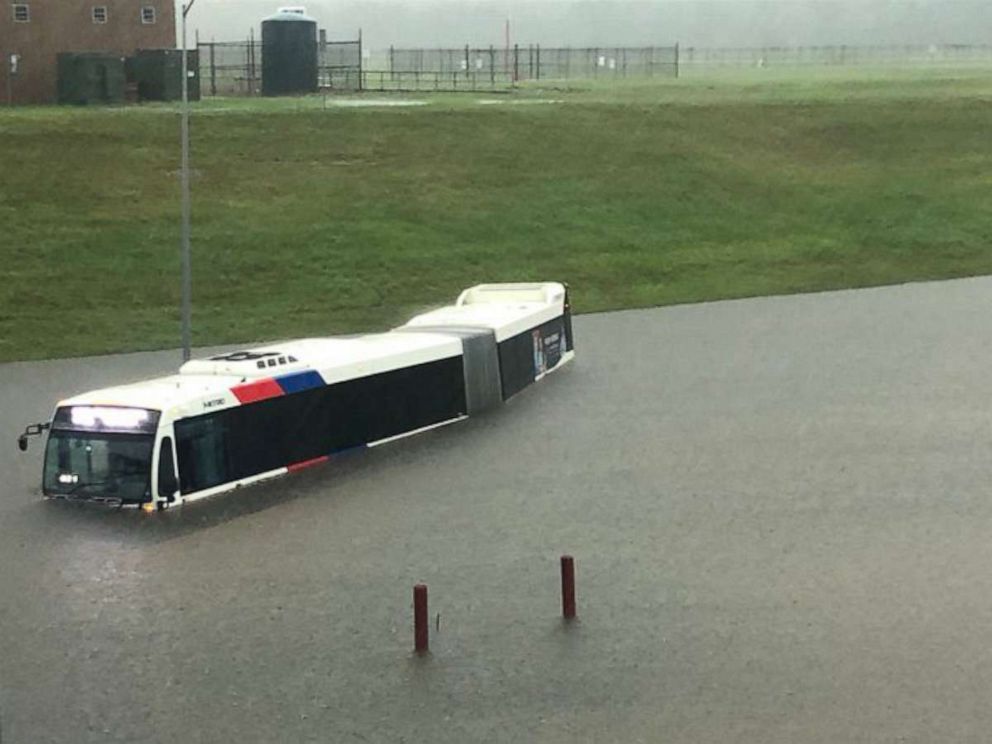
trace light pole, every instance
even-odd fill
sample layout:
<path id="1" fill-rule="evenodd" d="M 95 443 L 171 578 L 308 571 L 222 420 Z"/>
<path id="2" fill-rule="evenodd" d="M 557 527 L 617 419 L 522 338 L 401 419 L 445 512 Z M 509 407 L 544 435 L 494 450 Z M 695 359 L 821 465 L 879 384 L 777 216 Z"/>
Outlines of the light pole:
<path id="1" fill-rule="evenodd" d="M 184 362 L 189 360 L 191 355 L 191 270 L 190 225 L 191 214 L 190 197 L 189 147 L 188 55 L 186 18 L 196 0 L 190 0 L 182 5 L 181 29 L 182 43 L 182 86 L 181 133 L 181 296 L 181 314 L 182 358 Z"/>

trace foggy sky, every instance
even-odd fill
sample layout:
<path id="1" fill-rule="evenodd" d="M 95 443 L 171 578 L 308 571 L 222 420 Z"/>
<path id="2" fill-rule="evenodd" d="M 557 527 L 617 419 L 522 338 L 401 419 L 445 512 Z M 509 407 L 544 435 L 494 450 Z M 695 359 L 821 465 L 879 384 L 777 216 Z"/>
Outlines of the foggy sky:
<path id="1" fill-rule="evenodd" d="M 992 38 L 992 7 L 987 0 L 707 0 L 483 0 L 474 3 L 456 0 L 344 0 L 198 0 L 189 18 L 190 30 L 199 30 L 201 40 L 229 41 L 246 38 L 251 27 L 258 34 L 260 20 L 282 6 L 303 6 L 328 32 L 328 39 L 354 39 L 361 28 L 367 48 L 382 49 L 390 45 L 422 47 L 504 44 L 504 22 L 510 17 L 512 43 L 552 46 L 667 45 L 678 41 L 687 46 L 734 46 L 989 43 Z"/>

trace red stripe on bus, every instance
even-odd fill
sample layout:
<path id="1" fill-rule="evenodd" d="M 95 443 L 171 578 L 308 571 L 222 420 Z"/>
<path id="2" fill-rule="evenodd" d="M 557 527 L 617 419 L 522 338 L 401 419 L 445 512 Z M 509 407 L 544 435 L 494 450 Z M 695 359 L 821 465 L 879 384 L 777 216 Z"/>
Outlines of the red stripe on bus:
<path id="1" fill-rule="evenodd" d="M 232 392 L 242 404 L 255 402 L 275 397 L 282 396 L 284 393 L 281 387 L 275 380 L 271 378 L 236 386 L 231 389 Z"/>
<path id="2" fill-rule="evenodd" d="M 318 457 L 292 464 L 287 467 L 287 472 L 295 472 L 300 470 L 327 462 L 331 459 L 328 455 Z"/>

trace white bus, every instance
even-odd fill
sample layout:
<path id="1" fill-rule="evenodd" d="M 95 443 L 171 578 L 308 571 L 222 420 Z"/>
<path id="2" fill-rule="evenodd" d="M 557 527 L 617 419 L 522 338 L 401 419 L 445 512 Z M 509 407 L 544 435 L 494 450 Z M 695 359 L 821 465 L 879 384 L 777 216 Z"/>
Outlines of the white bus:
<path id="1" fill-rule="evenodd" d="M 413 318 L 409 323 L 384 334 L 304 339 L 189 361 L 175 375 L 86 393 L 59 402 L 50 421 L 29 426 L 18 440 L 25 451 L 29 436 L 48 432 L 42 482 L 45 497 L 102 501 L 151 511 L 202 498 L 326 461 L 343 451 L 376 445 L 477 414 L 505 400 L 574 358 L 571 317 L 566 285 L 558 283 L 481 285 L 465 290 L 454 304 Z"/>

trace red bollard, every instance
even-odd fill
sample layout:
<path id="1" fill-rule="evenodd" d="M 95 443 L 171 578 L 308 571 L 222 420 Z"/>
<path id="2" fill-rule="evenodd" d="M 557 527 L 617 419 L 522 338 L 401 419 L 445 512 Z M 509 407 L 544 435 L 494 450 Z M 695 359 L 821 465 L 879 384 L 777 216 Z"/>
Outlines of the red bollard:
<path id="1" fill-rule="evenodd" d="M 429 652 L 429 630 L 428 607 L 428 590 L 426 584 L 416 584 L 414 588 L 414 619 L 415 653 L 422 654 Z"/>
<path id="2" fill-rule="evenodd" d="M 572 556 L 564 554 L 561 558 L 562 608 L 563 606 L 563 615 L 566 620 L 574 619 L 576 615 L 575 586 L 575 582 L 574 561 Z"/>

